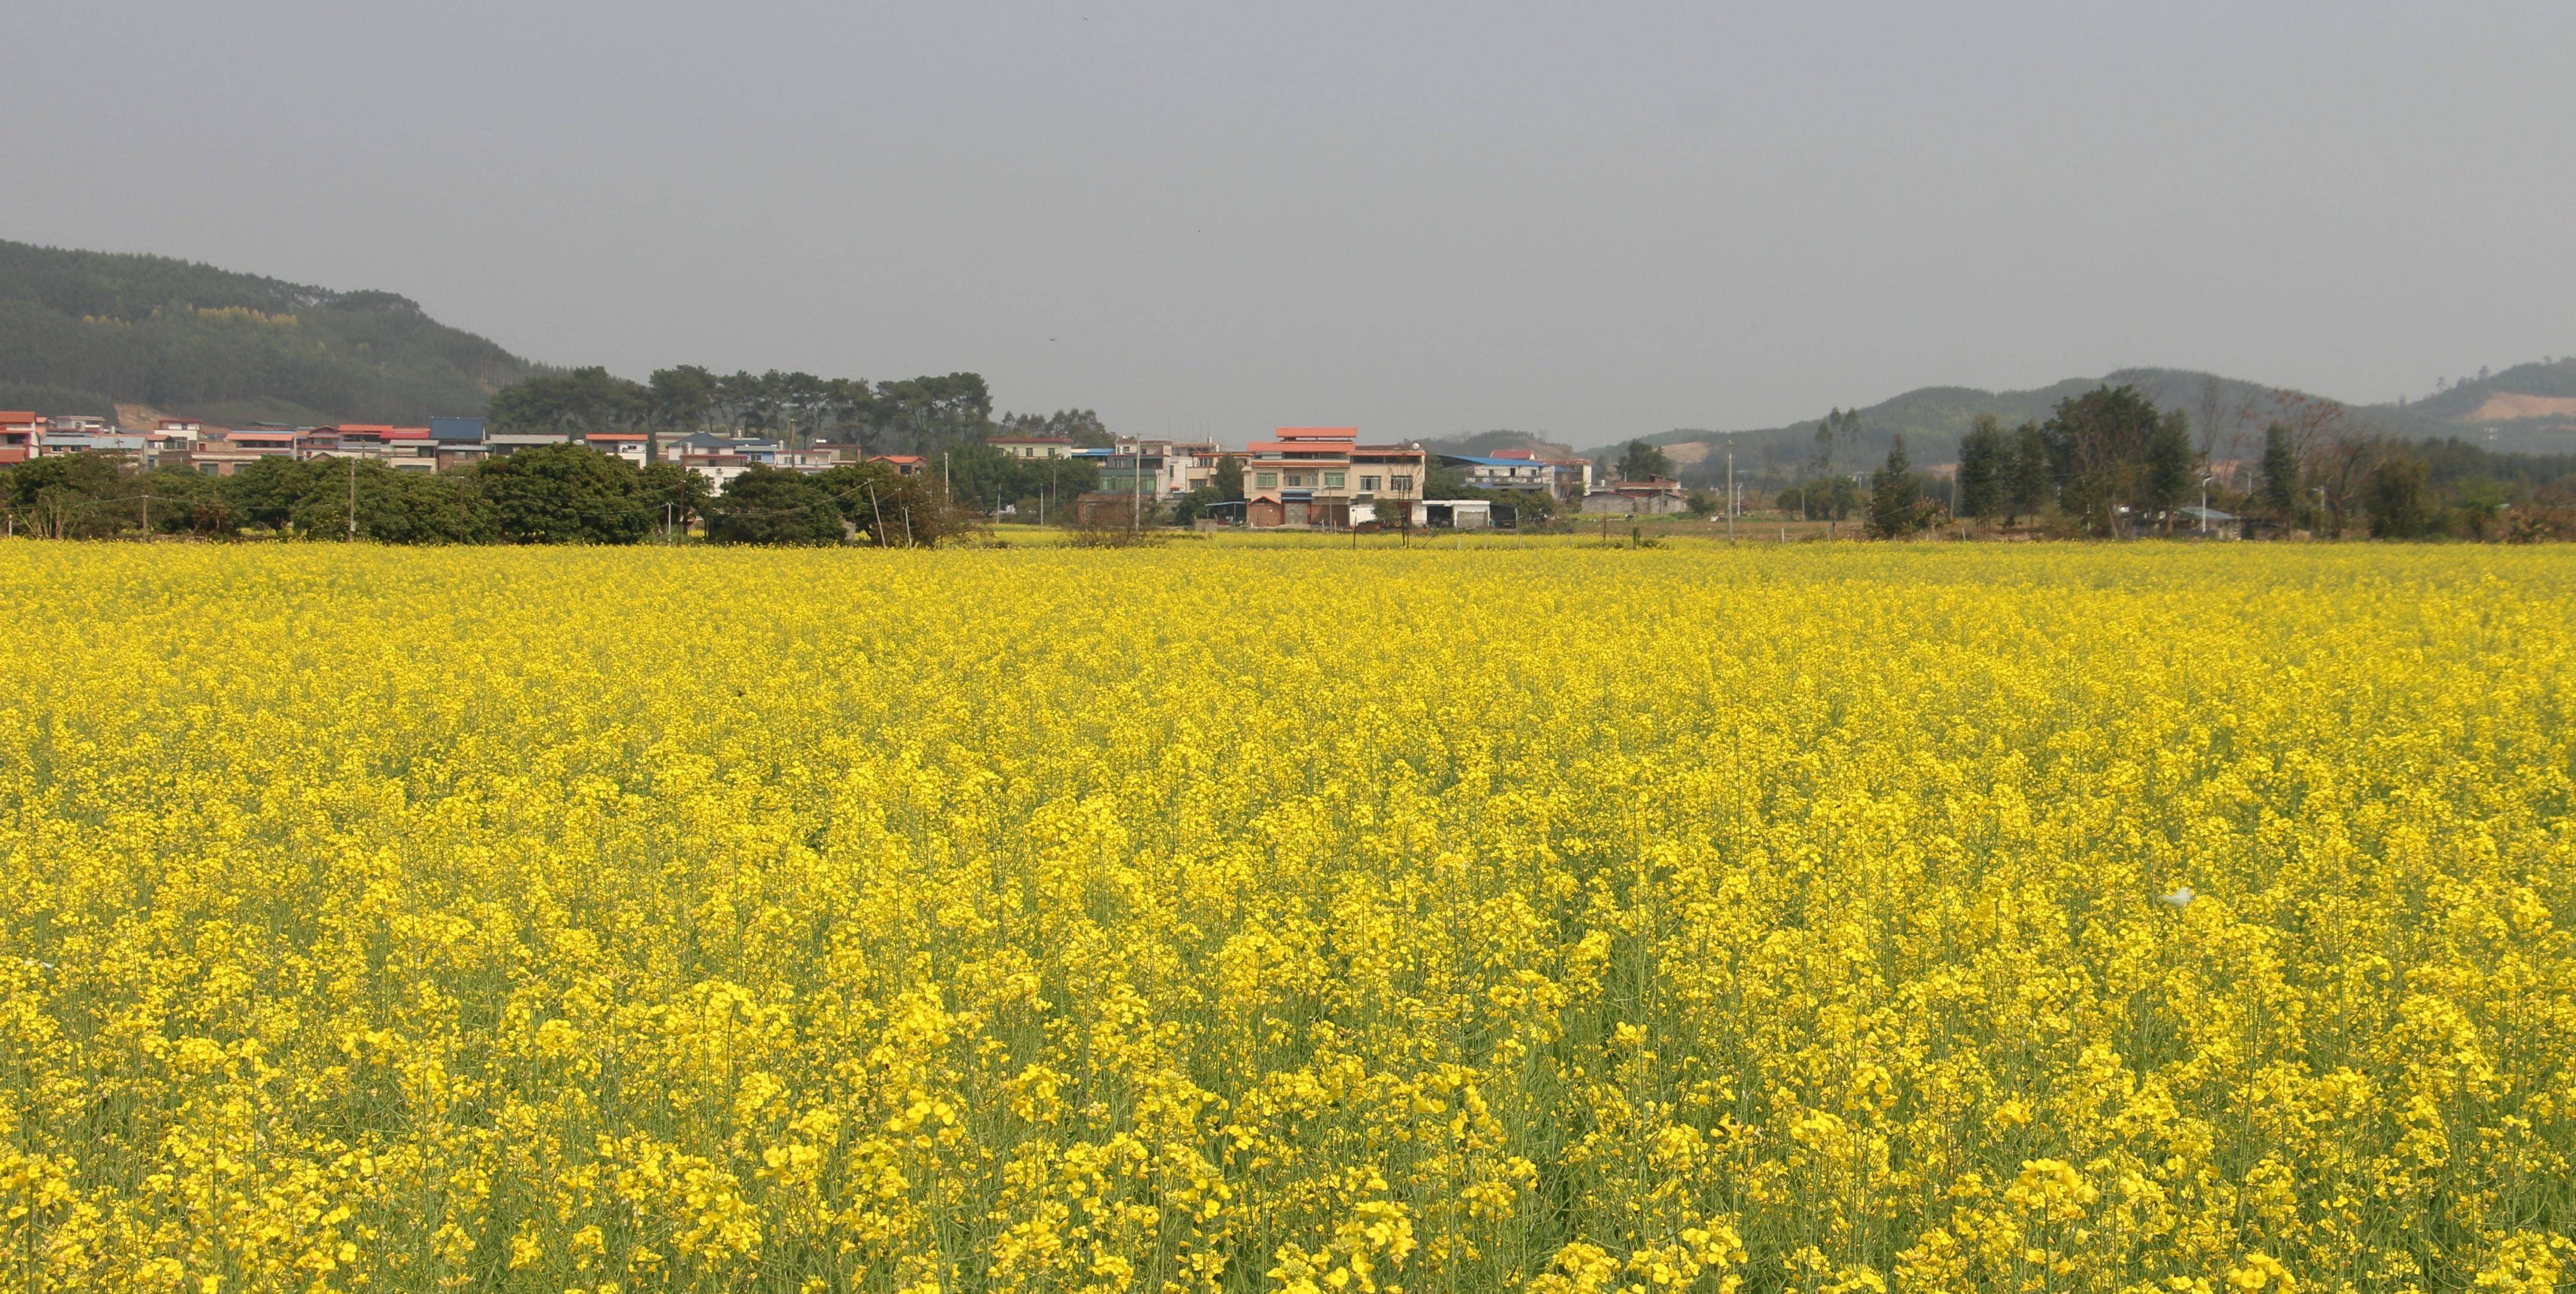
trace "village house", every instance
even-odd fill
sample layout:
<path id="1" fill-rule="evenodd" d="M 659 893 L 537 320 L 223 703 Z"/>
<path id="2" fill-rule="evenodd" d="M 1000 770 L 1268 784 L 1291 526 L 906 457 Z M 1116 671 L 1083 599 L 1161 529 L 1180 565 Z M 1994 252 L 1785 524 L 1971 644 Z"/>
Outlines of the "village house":
<path id="1" fill-rule="evenodd" d="M 379 435 L 379 447 L 385 462 L 395 470 L 413 472 L 436 472 L 438 465 L 436 446 L 429 427 L 390 427 Z"/>
<path id="2" fill-rule="evenodd" d="M 1427 472 L 1428 454 L 1419 443 L 1365 445 L 1358 442 L 1356 428 L 1282 428 L 1273 441 L 1252 443 L 1245 452 L 1245 521 L 1250 527 L 1307 526 L 1343 529 L 1354 524 L 1353 504 L 1369 503 L 1373 514 L 1382 505 L 1417 501 Z"/>
<path id="3" fill-rule="evenodd" d="M 160 419 L 152 430 L 145 432 L 144 464 L 148 468 L 157 468 L 165 465 L 189 467 L 191 456 L 198 446 L 205 429 L 201 423 L 193 420 Z"/>
<path id="4" fill-rule="evenodd" d="M 451 417 L 432 419 L 430 425 L 430 444 L 436 470 L 446 470 L 482 461 L 491 452 L 485 442 L 486 420 L 479 418 Z"/>
<path id="5" fill-rule="evenodd" d="M 1582 512 L 1587 515 L 1667 515 L 1682 512 L 1686 507 L 1686 497 L 1677 479 L 1655 476 L 1643 481 L 1616 481 L 1586 492 L 1582 500 Z"/>
<path id="6" fill-rule="evenodd" d="M 594 432 L 584 436 L 584 443 L 591 449 L 620 459 L 640 468 L 648 462 L 650 451 L 649 435 L 641 432 Z"/>
<path id="7" fill-rule="evenodd" d="M 44 420 L 32 411 L 0 411 L 0 464 L 24 462 L 37 455 L 39 447 L 39 437 L 45 426 Z"/>
<path id="8" fill-rule="evenodd" d="M 1061 459 L 1071 455 L 1075 448 L 1071 437 L 1055 436 L 1003 436 L 990 438 L 987 444 L 1016 459 Z"/>
<path id="9" fill-rule="evenodd" d="M 1524 449 L 1516 453 L 1500 453 L 1493 455 L 1442 454 L 1443 465 L 1459 469 L 1467 486 L 1480 489 L 1554 493 L 1557 474 L 1555 468 Z"/>

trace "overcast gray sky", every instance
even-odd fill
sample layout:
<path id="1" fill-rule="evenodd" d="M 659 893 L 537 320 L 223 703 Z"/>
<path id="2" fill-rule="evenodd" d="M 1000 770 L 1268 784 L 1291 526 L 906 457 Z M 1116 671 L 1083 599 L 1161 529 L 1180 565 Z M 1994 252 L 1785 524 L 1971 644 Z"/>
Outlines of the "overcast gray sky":
<path id="1" fill-rule="evenodd" d="M 2576 3 L 2346 3 L 1170 4 L 225 3 L 8 0 L 0 24 L 14 82 L 0 115 L 0 237 L 163 254 L 335 287 L 391 289 L 533 358 L 630 374 L 681 362 L 881 378 L 976 369 L 1008 409 L 1096 406 L 1116 428 L 1242 434 L 1277 423 L 1352 423 L 1391 435 L 1534 427 L 1586 444 L 1674 427 L 1767 426 L 1933 383 L 2015 388 L 2137 364 L 2201 367 L 2365 401 L 2430 390 L 2435 378 L 2576 350 Z"/>

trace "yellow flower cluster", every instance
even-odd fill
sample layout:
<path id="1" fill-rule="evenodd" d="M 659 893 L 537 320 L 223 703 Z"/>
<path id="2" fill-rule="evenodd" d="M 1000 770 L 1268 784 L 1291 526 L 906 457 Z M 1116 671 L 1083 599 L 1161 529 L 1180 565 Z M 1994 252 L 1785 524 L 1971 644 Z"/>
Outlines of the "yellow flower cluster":
<path id="1" fill-rule="evenodd" d="M 792 553 L 35 545 L 0 549 L 0 1257 L 11 1289 L 238 1291 L 1705 1291 L 2263 1294 L 2429 1290 L 2541 1294 L 2576 1282 L 2576 559 L 2569 550 L 1923 546 L 1625 550 L 1575 544 Z"/>

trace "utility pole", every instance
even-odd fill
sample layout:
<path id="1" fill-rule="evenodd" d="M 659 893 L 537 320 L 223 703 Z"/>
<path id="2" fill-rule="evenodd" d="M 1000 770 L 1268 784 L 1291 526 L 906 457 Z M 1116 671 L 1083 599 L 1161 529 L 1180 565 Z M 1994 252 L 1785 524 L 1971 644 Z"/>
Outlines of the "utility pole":
<path id="1" fill-rule="evenodd" d="M 1734 543 L 1735 537 L 1736 502 L 1733 457 L 1733 447 L 1731 441 L 1727 453 L 1727 535 L 1730 546 Z"/>
<path id="2" fill-rule="evenodd" d="M 145 542 L 150 542 L 153 537 L 149 517 L 149 505 L 150 497 L 148 492 L 140 496 L 141 518 L 142 531 Z"/>
<path id="3" fill-rule="evenodd" d="M 347 521 L 347 539 L 353 543 L 356 531 L 355 519 L 356 501 L 356 478 L 355 473 L 356 459 L 351 456 L 348 460 L 349 466 L 348 478 L 349 488 L 349 511 Z"/>

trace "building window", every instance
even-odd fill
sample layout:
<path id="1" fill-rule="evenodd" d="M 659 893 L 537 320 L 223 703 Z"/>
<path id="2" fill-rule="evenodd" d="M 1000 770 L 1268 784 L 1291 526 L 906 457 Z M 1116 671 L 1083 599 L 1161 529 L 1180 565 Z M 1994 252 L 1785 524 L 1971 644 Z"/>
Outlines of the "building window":
<path id="1" fill-rule="evenodd" d="M 1409 474 L 1394 474 L 1389 479 L 1389 487 L 1392 492 L 1399 494 L 1409 494 L 1413 487 L 1413 477 Z"/>
<path id="2" fill-rule="evenodd" d="M 1290 473 L 1287 477 L 1287 485 L 1292 488 L 1303 487 L 1308 483 L 1305 473 Z"/>
<path id="3" fill-rule="evenodd" d="M 1256 488 L 1267 489 L 1278 488 L 1278 473 L 1265 471 L 1255 473 L 1255 480 Z"/>
<path id="4" fill-rule="evenodd" d="M 1380 479 L 1377 475 L 1362 475 L 1359 479 L 1359 491 L 1373 493 L 1379 489 Z"/>
<path id="5" fill-rule="evenodd" d="M 1325 472 L 1323 476 L 1323 488 L 1337 490 L 1344 488 L 1345 482 L 1345 474 L 1340 472 Z"/>

